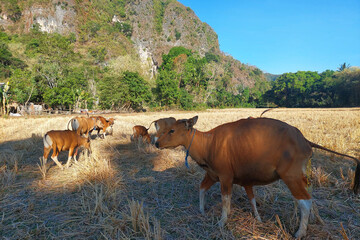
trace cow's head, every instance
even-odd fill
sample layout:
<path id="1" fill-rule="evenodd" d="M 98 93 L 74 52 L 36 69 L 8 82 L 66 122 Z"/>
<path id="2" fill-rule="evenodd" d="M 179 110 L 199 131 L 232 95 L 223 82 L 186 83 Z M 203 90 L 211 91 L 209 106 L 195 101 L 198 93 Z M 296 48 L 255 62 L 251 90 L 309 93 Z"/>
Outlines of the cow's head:
<path id="1" fill-rule="evenodd" d="M 170 118 L 157 119 L 159 120 L 154 121 L 154 124 L 156 129 L 156 133 L 154 137 L 153 142 L 155 142 L 163 135 L 169 131 L 171 126 L 176 122 L 176 119 L 172 117 L 168 117 Z"/>
<path id="2" fill-rule="evenodd" d="M 93 120 L 95 120 L 95 123 L 94 128 L 98 128 L 103 129 L 104 128 L 104 124 L 103 123 L 99 117 L 97 117 Z"/>
<path id="3" fill-rule="evenodd" d="M 109 123 L 109 127 L 110 126 L 114 125 L 114 118 L 110 118 L 106 121 Z"/>
<path id="4" fill-rule="evenodd" d="M 160 140 L 161 135 L 162 136 L 169 131 L 171 126 L 168 126 L 170 127 L 160 129 L 157 131 L 154 137 L 153 142 L 154 142 L 156 143 L 159 138 Z"/>
<path id="5" fill-rule="evenodd" d="M 87 138 L 83 137 L 81 137 L 82 139 L 82 144 L 84 148 L 88 149 L 91 154 L 91 147 L 90 134 Z"/>
<path id="6" fill-rule="evenodd" d="M 158 148 L 174 148 L 181 145 L 185 145 L 189 139 L 189 135 L 193 127 L 196 123 L 198 119 L 198 116 L 188 119 L 178 120 L 169 128 L 168 128 L 167 132 L 163 135 L 156 141 L 155 146 Z"/>

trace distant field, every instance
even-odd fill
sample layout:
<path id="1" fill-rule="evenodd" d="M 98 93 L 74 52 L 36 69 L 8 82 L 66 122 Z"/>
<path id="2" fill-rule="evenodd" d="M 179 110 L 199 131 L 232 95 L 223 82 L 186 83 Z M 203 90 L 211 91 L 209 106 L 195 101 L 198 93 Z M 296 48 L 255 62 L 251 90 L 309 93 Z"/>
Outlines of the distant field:
<path id="1" fill-rule="evenodd" d="M 255 220 L 245 192 L 241 187 L 235 186 L 233 192 L 231 210 L 228 223 L 224 229 L 220 229 L 217 224 L 221 215 L 221 198 L 219 182 L 206 193 L 205 216 L 201 215 L 199 209 L 199 186 L 205 172 L 191 159 L 189 171 L 184 165 L 185 154 L 182 147 L 172 150 L 159 150 L 152 146 L 130 140 L 133 125 L 143 125 L 147 127 L 156 119 L 172 116 L 178 119 L 188 118 L 198 115 L 199 119 L 195 126 L 198 130 L 207 131 L 223 123 L 249 117 L 258 117 L 266 109 L 226 109 L 197 112 L 159 112 L 110 115 L 115 118 L 113 136 L 92 140 L 93 153 L 91 158 L 82 152 L 77 162 L 62 172 L 50 158 L 44 166 L 39 160 L 43 153 L 42 137 L 47 131 L 55 129 L 65 129 L 72 116 L 50 116 L 19 118 L 0 118 L 0 235 L 5 239 L 196 239 L 291 239 L 299 224 L 299 212 L 294 210 L 294 202 L 291 194 L 283 182 L 279 181 L 269 185 L 255 187 L 258 210 L 263 222 L 259 223 Z M 360 239 L 360 197 L 353 194 L 351 188 L 355 166 L 354 162 L 315 149 L 309 171 L 312 186 L 310 190 L 314 200 L 314 216 L 310 222 L 306 239 Z M 350 109 L 275 109 L 264 114 L 264 117 L 279 119 L 299 128 L 308 140 L 342 153 L 360 157 L 360 107 Z M 68 152 L 63 152 L 59 158 L 62 163 L 66 162 Z M 150 133 L 156 132 L 152 125 Z"/>

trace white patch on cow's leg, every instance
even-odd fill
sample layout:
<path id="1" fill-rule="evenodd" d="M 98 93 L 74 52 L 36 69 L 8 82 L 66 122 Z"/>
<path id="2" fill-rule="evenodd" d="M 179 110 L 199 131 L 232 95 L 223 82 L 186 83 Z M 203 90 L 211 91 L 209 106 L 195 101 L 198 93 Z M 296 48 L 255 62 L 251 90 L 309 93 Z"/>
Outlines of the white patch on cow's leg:
<path id="1" fill-rule="evenodd" d="M 155 144 L 156 143 L 158 139 L 159 138 L 155 136 L 154 139 Z"/>
<path id="2" fill-rule="evenodd" d="M 222 214 L 221 219 L 219 223 L 220 227 L 223 227 L 227 221 L 227 217 L 230 212 L 231 195 L 222 195 Z"/>
<path id="3" fill-rule="evenodd" d="M 58 160 L 57 156 L 53 157 L 51 157 L 56 164 L 62 169 L 60 170 L 63 170 L 63 166 L 62 165 Z"/>
<path id="4" fill-rule="evenodd" d="M 66 164 L 66 168 L 69 168 L 70 166 L 71 161 L 72 157 L 70 156 L 68 156 L 68 159 Z"/>
<path id="5" fill-rule="evenodd" d="M 199 196 L 200 210 L 201 214 L 205 215 L 204 207 L 205 201 L 205 194 L 206 190 L 204 189 L 200 189 Z"/>
<path id="6" fill-rule="evenodd" d="M 300 238 L 305 236 L 306 234 L 308 224 L 309 216 L 312 204 L 312 200 L 310 199 L 308 200 L 298 200 L 298 202 L 300 209 L 301 217 L 299 229 L 296 233 L 295 236 L 296 238 Z"/>
<path id="7" fill-rule="evenodd" d="M 257 212 L 256 202 L 255 198 L 252 198 L 250 201 L 255 217 L 259 222 L 262 222 L 260 217 L 258 211 Z"/>

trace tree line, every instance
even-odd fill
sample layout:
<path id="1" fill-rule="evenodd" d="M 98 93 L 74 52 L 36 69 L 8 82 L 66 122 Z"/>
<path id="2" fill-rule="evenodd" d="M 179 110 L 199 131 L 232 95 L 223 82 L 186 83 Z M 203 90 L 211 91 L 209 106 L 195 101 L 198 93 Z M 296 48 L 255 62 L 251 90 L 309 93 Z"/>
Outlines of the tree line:
<path id="1" fill-rule="evenodd" d="M 172 108 L 189 110 L 194 109 L 233 107 L 269 107 L 273 106 L 292 107 L 332 107 L 359 106 L 360 100 L 360 70 L 356 68 L 350 68 L 346 65 L 339 71 L 328 70 L 322 73 L 300 71 L 296 73 L 285 73 L 273 81 L 264 81 L 263 73 L 257 68 L 247 69 L 254 82 L 253 87 L 249 88 L 239 84 L 234 84 L 231 80 L 232 73 L 229 66 L 223 66 L 225 71 L 220 74 L 214 74 L 214 68 L 221 63 L 220 56 L 210 52 L 202 56 L 192 50 L 181 47 L 174 47 L 168 53 L 163 55 L 162 62 L 158 69 L 156 79 L 152 82 L 144 78 L 140 73 L 131 71 L 114 72 L 104 62 L 105 49 L 91 48 L 86 55 L 74 50 L 75 34 L 65 35 L 43 33 L 35 26 L 29 34 L 11 36 L 0 30 L 0 82 L 9 82 L 9 88 L 6 94 L 7 102 L 16 102 L 22 104 L 29 102 L 42 103 L 54 108 L 67 109 L 85 108 L 92 109 L 96 108 L 107 109 L 131 109 L 138 111 L 145 108 L 160 109 Z M 3 88 L 1 94 L 1 99 L 5 97 Z"/>
<path id="2" fill-rule="evenodd" d="M 283 107 L 356 107 L 360 106 L 360 69 L 355 67 L 354 68 L 346 67 L 343 64 L 338 71 L 327 70 L 321 73 L 306 71 L 299 71 L 295 73 L 287 73 L 283 74 L 272 83 L 272 88 L 263 95 L 263 102 L 272 104 Z"/>

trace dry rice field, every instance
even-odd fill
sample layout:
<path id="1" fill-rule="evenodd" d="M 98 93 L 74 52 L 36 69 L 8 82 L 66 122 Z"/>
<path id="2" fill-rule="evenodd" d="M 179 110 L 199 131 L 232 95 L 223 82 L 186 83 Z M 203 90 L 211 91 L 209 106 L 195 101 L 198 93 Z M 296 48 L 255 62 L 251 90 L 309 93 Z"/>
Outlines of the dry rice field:
<path id="1" fill-rule="evenodd" d="M 220 124 L 248 117 L 258 117 L 265 109 L 226 109 L 197 112 L 155 112 L 111 115 L 115 120 L 113 135 L 103 139 L 95 138 L 94 132 L 91 143 L 93 152 L 90 158 L 85 151 L 80 151 L 77 161 L 69 168 L 61 171 L 50 158 L 45 162 L 40 162 L 43 151 L 42 137 L 48 130 L 65 129 L 72 116 L 54 116 L 7 118 L 0 118 L 0 239 L 292 239 L 299 223 L 299 212 L 295 207 L 291 193 L 281 181 L 265 186 L 255 186 L 255 193 L 258 204 L 258 210 L 263 222 L 259 224 L 254 217 L 244 189 L 234 185 L 231 210 L 226 227 L 222 229 L 217 224 L 221 215 L 221 197 L 219 183 L 215 184 L 206 194 L 205 216 L 201 215 L 199 209 L 199 186 L 205 172 L 190 159 L 190 170 L 184 166 L 184 148 L 160 150 L 139 141 L 131 142 L 132 126 L 140 124 L 148 127 L 152 121 L 160 118 L 172 116 L 178 119 L 188 118 L 198 115 L 199 119 L 195 128 L 204 132 Z M 340 158 L 320 150 L 315 150 L 307 171 L 312 184 L 309 190 L 314 200 L 313 215 L 310 220 L 306 239 L 360 239 L 360 197 L 354 195 L 351 190 L 355 167 L 354 162 L 345 158 Z M 281 120 L 299 128 L 308 140 L 339 152 L 359 157 L 360 153 L 360 108 L 349 109 L 275 109 L 268 112 L 263 116 Z M 67 159 L 67 152 L 62 152 L 58 158 L 64 164 Z M 150 133 L 156 132 L 152 125 Z"/>

